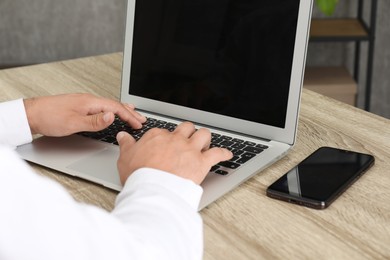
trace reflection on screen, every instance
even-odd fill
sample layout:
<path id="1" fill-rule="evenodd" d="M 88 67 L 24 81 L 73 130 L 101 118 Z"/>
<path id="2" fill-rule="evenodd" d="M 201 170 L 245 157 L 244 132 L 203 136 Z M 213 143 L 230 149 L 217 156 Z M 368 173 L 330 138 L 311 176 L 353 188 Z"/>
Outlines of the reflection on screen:
<path id="1" fill-rule="evenodd" d="M 287 103 L 299 5 L 300 0 L 138 0 L 136 6 L 130 85 L 130 94 L 234 117 L 284 128 L 285 123 Z"/>
<path id="2" fill-rule="evenodd" d="M 296 167 L 289 172 L 288 173 L 286 177 L 287 179 L 287 188 L 289 193 L 294 195 L 301 196 L 300 184 L 299 177 L 299 169 L 300 168 Z"/>

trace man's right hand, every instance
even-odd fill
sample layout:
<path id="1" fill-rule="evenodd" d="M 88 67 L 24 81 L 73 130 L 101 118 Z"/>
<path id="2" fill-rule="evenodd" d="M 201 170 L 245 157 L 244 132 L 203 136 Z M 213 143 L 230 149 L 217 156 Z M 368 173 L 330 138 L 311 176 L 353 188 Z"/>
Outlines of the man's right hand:
<path id="1" fill-rule="evenodd" d="M 172 132 L 162 129 L 150 129 L 137 143 L 128 133 L 124 132 L 118 133 L 117 138 L 120 148 L 120 156 L 118 160 L 118 168 L 122 184 L 124 184 L 129 176 L 137 169 L 145 167 L 162 170 L 193 181 L 199 185 L 204 179 L 212 166 L 221 161 L 229 160 L 233 155 L 229 150 L 221 148 L 209 148 L 211 137 L 209 130 L 202 128 L 197 131 L 192 123 L 186 122 L 181 124 Z"/>

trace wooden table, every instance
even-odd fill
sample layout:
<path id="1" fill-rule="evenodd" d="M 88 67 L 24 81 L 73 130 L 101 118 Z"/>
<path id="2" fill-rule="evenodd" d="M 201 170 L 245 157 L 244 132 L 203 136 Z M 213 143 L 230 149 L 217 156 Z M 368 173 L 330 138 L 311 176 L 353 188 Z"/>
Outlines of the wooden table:
<path id="1" fill-rule="evenodd" d="M 297 143 L 288 155 L 278 162 L 254 177 L 200 212 L 204 220 L 205 259 L 372 259 L 390 259 L 390 120 L 372 114 L 307 90 L 303 91 Z M 315 210 L 271 199 L 265 195 L 266 187 L 320 146 L 326 145 L 374 154 L 377 163 L 359 180 L 326 210 Z M 19 68 L 0 71 L 0 101 L 32 96 L 79 92 L 87 92 L 106 97 L 118 99 L 122 57 L 120 53 Z M 41 167 L 32 165 L 36 171 L 62 183 L 77 200 L 93 204 L 111 211 L 117 193 L 103 187 Z"/>

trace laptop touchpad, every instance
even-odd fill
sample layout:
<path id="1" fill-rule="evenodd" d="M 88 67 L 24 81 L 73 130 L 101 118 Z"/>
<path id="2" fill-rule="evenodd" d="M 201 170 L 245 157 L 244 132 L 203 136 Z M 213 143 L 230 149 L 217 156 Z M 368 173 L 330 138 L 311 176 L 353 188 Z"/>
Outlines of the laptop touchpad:
<path id="1" fill-rule="evenodd" d="M 92 156 L 85 157 L 67 166 L 67 168 L 77 172 L 77 176 L 96 182 L 108 187 L 116 189 L 120 189 L 121 186 L 118 173 L 117 166 L 117 161 L 119 154 L 118 149 L 109 148 L 98 152 L 91 155 Z"/>

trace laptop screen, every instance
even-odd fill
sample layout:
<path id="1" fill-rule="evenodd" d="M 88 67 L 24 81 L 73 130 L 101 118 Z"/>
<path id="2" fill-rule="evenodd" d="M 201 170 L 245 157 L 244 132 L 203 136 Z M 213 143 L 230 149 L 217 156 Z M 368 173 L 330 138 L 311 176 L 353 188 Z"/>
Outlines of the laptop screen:
<path id="1" fill-rule="evenodd" d="M 299 0 L 136 0 L 130 82 L 129 94 L 209 112 L 283 128 L 285 124 L 299 8 Z"/>

